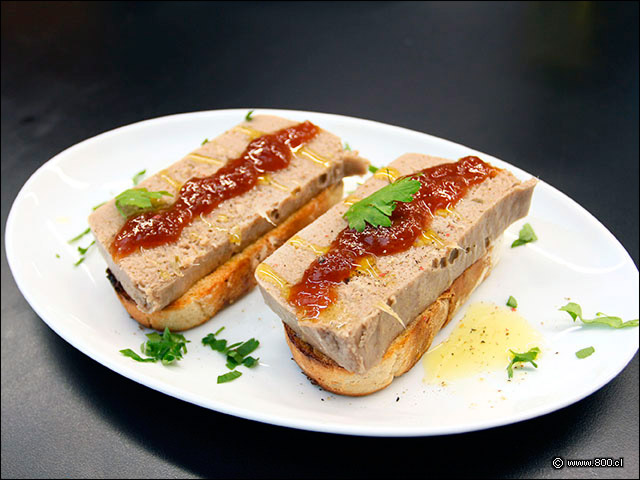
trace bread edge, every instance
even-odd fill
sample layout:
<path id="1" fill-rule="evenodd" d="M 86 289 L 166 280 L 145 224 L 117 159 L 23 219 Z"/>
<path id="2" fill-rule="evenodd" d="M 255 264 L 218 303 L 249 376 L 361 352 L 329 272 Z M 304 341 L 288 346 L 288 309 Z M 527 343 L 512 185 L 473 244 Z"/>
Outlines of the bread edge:
<path id="1" fill-rule="evenodd" d="M 343 182 L 341 181 L 329 187 L 313 198 L 279 225 L 235 255 L 211 273 L 199 280 L 180 297 L 161 310 L 150 313 L 142 312 L 108 269 L 107 276 L 113 286 L 118 298 L 130 316 L 143 326 L 161 331 L 167 327 L 172 331 L 183 331 L 203 324 L 225 306 L 232 303 L 249 291 L 257 284 L 253 274 L 257 266 L 290 238 L 317 218 L 343 198 Z"/>
<path id="2" fill-rule="evenodd" d="M 497 261 L 497 245 L 492 245 L 484 255 L 457 277 L 449 288 L 444 292 L 403 331 L 389 346 L 380 362 L 365 372 L 360 374 L 348 371 L 318 350 L 303 340 L 284 322 L 285 337 L 295 361 L 311 382 L 332 393 L 349 396 L 361 396 L 370 394 L 383 389 L 390 385 L 394 379 L 409 371 L 429 349 L 435 335 L 449 323 L 461 305 L 465 303 L 473 292 L 488 276 Z"/>

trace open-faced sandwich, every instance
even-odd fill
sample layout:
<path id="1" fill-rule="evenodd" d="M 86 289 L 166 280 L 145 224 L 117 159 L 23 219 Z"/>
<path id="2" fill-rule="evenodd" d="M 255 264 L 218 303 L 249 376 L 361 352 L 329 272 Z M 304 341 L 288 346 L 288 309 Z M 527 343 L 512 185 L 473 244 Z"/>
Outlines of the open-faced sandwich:
<path id="1" fill-rule="evenodd" d="M 508 171 L 496 168 L 476 157 L 467 157 L 455 161 L 418 154 L 405 154 L 380 170 L 352 195 L 329 210 L 283 245 L 256 269 L 256 278 L 266 302 L 283 320 L 286 338 L 295 360 L 310 379 L 329 391 L 349 395 L 365 395 L 388 386 L 394 378 L 408 371 L 428 349 L 434 336 L 452 317 L 458 308 L 488 275 L 497 255 L 496 243 L 509 225 L 527 214 L 536 180 L 521 182 Z"/>
<path id="2" fill-rule="evenodd" d="M 176 163 L 143 181 L 135 188 L 122 193 L 96 210 L 89 218 L 89 223 L 99 249 L 108 264 L 108 275 L 120 300 L 131 316 L 145 326 L 157 329 L 183 330 L 203 323 L 226 304 L 232 302 L 255 285 L 254 272 L 257 265 L 295 233 L 315 219 L 342 198 L 342 177 L 365 173 L 368 163 L 354 152 L 344 149 L 340 139 L 310 122 L 299 123 L 273 116 L 257 115 L 203 145 Z"/>

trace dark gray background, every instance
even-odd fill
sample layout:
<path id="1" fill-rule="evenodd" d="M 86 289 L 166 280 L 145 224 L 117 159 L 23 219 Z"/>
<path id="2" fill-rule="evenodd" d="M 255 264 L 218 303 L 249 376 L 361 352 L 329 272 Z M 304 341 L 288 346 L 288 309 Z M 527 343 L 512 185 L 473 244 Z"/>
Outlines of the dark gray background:
<path id="1" fill-rule="evenodd" d="M 582 204 L 618 238 L 638 265 L 638 4 L 535 4 L 386 3 L 110 4 L 21 4 L 2 2 L 2 235 L 12 201 L 27 178 L 53 155 L 90 136 L 132 122 L 173 113 L 244 106 L 314 110 L 368 118 L 437 135 L 495 155 L 542 178 Z M 312 433 L 261 424 L 208 411 L 147 389 L 101 366 L 64 342 L 39 319 L 17 290 L 2 249 L 2 477 L 222 476 L 267 477 L 460 475 L 513 477 L 602 476 L 638 477 L 638 356 L 608 385 L 577 404 L 538 419 L 483 432 L 434 438 L 382 439 Z M 572 458 L 625 457 L 625 468 L 616 470 L 551 469 L 550 462 L 555 455 Z"/>

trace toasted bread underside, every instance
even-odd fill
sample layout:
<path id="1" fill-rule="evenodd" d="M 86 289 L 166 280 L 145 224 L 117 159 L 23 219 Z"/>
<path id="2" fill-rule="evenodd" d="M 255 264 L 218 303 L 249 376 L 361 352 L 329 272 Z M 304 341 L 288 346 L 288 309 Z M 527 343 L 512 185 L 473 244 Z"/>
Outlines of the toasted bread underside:
<path id="1" fill-rule="evenodd" d="M 341 395 L 360 396 L 373 393 L 386 387 L 397 377 L 402 375 L 412 368 L 429 348 L 435 335 L 451 320 L 460 306 L 464 303 L 479 284 L 487 278 L 496 259 L 494 247 L 490 247 L 486 254 L 465 270 L 453 283 L 450 288 L 443 293 L 423 312 L 392 342 L 379 363 L 364 373 L 359 374 L 348 371 L 300 338 L 287 324 L 283 323 L 287 342 L 296 362 L 310 380 L 328 391 Z"/>
<path id="2" fill-rule="evenodd" d="M 108 276 L 113 285 L 119 299 L 131 317 L 144 326 L 158 330 L 164 330 L 166 326 L 172 331 L 183 331 L 197 326 L 207 321 L 226 305 L 232 303 L 255 286 L 254 271 L 259 264 L 291 237 L 325 212 L 342 198 L 344 184 L 340 182 L 328 188 L 312 199 L 278 226 L 261 237 L 208 275 L 196 282 L 187 292 L 163 309 L 152 313 L 145 313 L 139 310 L 134 302 L 127 294 L 109 271 Z"/>

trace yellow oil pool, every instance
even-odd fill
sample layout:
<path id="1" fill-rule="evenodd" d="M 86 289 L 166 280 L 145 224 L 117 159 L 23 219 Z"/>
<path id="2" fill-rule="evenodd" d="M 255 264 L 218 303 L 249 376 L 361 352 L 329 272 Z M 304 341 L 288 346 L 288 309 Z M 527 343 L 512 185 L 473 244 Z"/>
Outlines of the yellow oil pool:
<path id="1" fill-rule="evenodd" d="M 422 360 L 425 373 L 424 381 L 428 383 L 437 383 L 459 379 L 494 371 L 505 370 L 511 359 L 510 350 L 517 352 L 525 352 L 534 347 L 541 346 L 542 337 L 522 316 L 509 308 L 489 303 L 476 303 L 469 307 L 465 316 L 448 339 L 426 353 Z"/>

